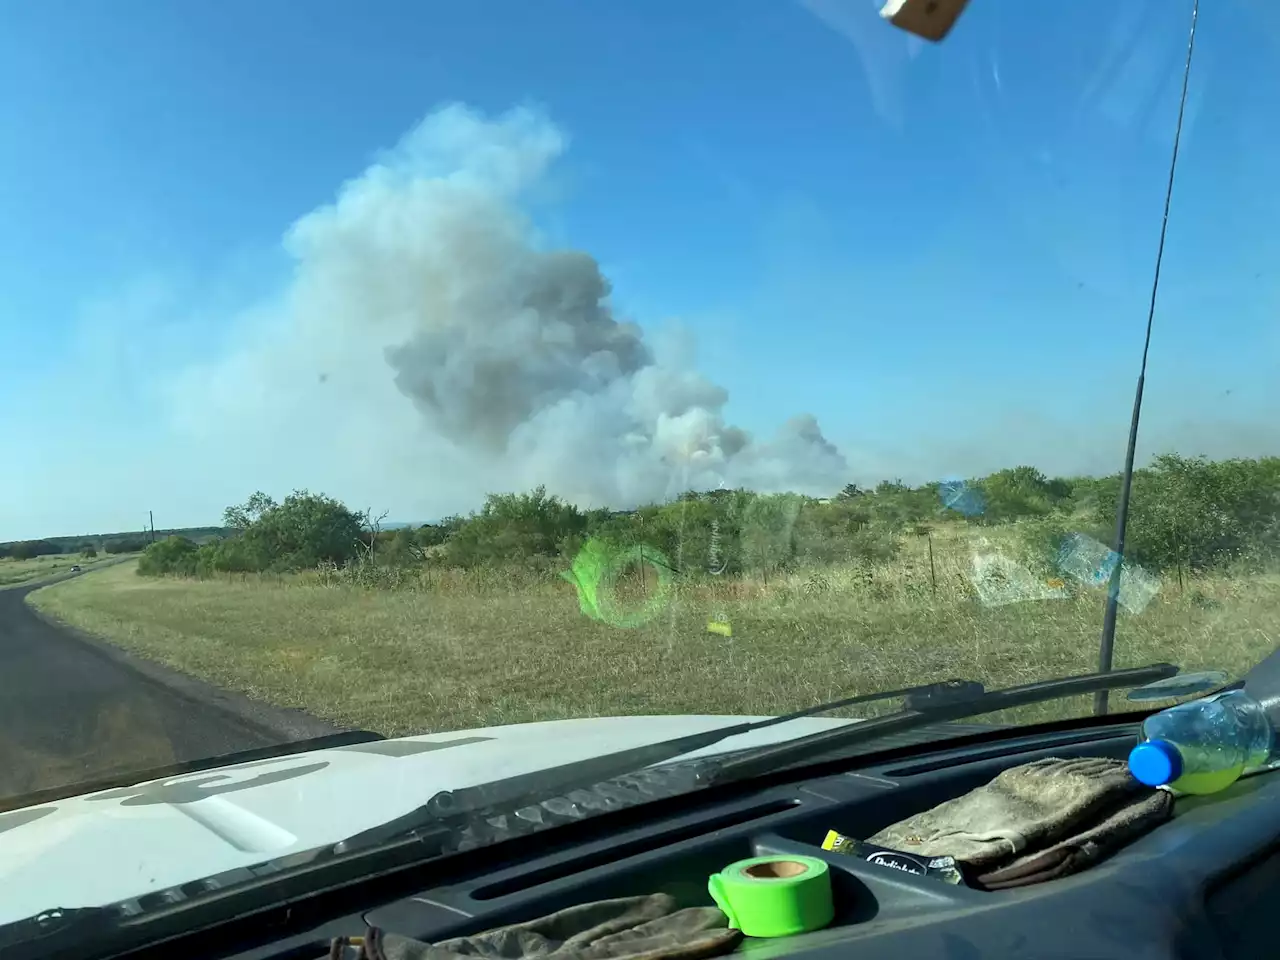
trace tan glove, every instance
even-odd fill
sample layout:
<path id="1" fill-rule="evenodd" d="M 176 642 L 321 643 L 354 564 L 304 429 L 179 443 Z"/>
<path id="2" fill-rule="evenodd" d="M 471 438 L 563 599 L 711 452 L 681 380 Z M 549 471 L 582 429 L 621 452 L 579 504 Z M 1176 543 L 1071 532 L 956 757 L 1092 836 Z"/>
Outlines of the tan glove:
<path id="1" fill-rule="evenodd" d="M 370 928 L 362 942 L 341 938 L 334 941 L 329 956 L 333 960 L 459 960 L 466 957 L 487 960 L 654 960 L 699 960 L 731 951 L 742 938 L 740 931 L 728 929 L 728 918 L 716 907 L 676 909 L 674 899 L 664 893 L 647 896 L 600 901 L 567 908 L 534 921 L 515 924 L 472 935 L 429 944 Z"/>
<path id="2" fill-rule="evenodd" d="M 1028 853 L 1008 863 L 973 877 L 974 885 L 989 891 L 1029 885 L 1078 872 L 1168 819 L 1172 812 L 1173 798 L 1167 791 L 1155 790 L 1125 800 L 1093 827 L 1079 832 L 1043 850 Z"/>
<path id="3" fill-rule="evenodd" d="M 1072 865 L 1068 870 L 1057 869 L 1054 876 L 1080 868 L 1169 817 L 1172 799 L 1164 791 L 1154 791 L 1130 777 L 1126 762 L 1102 758 L 1043 759 L 1006 770 L 982 787 L 885 828 L 867 841 L 872 844 L 926 856 L 951 856 L 969 868 L 965 873 L 982 883 L 984 879 L 1007 883 L 1023 873 L 1004 874 L 1018 862 L 1028 878 L 1069 860 Z M 1031 853 L 1047 854 L 1054 854 L 1044 861 L 1031 861 Z"/>

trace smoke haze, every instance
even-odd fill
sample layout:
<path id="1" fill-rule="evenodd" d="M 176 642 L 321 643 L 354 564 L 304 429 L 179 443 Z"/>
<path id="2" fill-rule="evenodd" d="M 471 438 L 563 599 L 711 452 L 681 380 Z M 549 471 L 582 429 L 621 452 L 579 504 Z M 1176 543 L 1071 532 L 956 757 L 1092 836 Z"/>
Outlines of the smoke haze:
<path id="1" fill-rule="evenodd" d="M 370 473 L 381 473 L 373 493 L 426 508 L 423 497 L 476 504 L 484 491 L 528 488 L 537 484 L 582 504 L 620 506 L 719 485 L 828 494 L 846 482 L 847 464 L 810 415 L 796 415 L 763 441 L 724 421 L 725 391 L 696 372 L 675 349 L 661 358 L 636 324 L 613 313 L 608 280 L 593 257 L 584 251 L 546 248 L 520 206 L 566 147 L 562 134 L 542 115 L 522 108 L 490 120 L 458 105 L 430 115 L 384 157 L 341 188 L 335 200 L 296 221 L 284 240 L 295 265 L 291 284 L 280 303 L 254 313 L 248 343 L 213 365 L 185 371 L 173 384 L 170 397 L 178 429 L 205 445 L 216 439 L 262 465 L 288 462 L 295 484 L 370 487 Z"/>
<path id="2" fill-rule="evenodd" d="M 615 307 L 606 273 L 591 253 L 547 242 L 530 214 L 553 187 L 567 139 L 546 116 L 526 108 L 488 119 L 460 105 L 432 114 L 322 205 L 297 219 L 277 244 L 286 269 L 246 308 L 236 276 L 193 293 L 162 278 L 144 280 L 87 311 L 65 371 L 29 399 L 44 421 L 11 418 L 2 431 L 10 449 L 41 449 L 41 461 L 8 476 L 1 521 L 9 538 L 135 528 L 151 508 L 162 526 L 215 523 L 223 508 L 260 488 L 278 496 L 302 487 L 405 520 L 428 520 L 477 508 L 487 492 L 527 490 L 538 484 L 579 504 L 624 507 L 688 490 L 738 486 L 829 495 L 844 485 L 900 477 L 914 484 L 946 475 L 974 476 L 1015 464 L 1033 464 L 1051 474 L 1114 473 L 1122 463 L 1132 386 L 1130 357 L 1118 347 L 1102 353 L 1104 367 L 1056 379 L 1046 395 L 969 376 L 964 361 L 950 386 L 914 379 L 910 352 L 869 348 L 864 324 L 819 332 L 809 318 L 826 304 L 858 304 L 858 282 L 842 263 L 790 290 L 786 305 L 804 338 L 788 359 L 734 372 L 738 383 L 757 383 L 785 399 L 808 371 L 882 384 L 855 404 L 842 402 L 838 450 L 811 415 L 797 411 L 767 436 L 754 436 L 726 420 L 727 390 L 698 372 L 691 332 L 664 316 L 644 316 L 644 329 Z M 1138 460 L 1168 449 L 1220 457 L 1273 452 L 1279 436 L 1267 397 L 1237 377 L 1221 383 L 1169 365 L 1160 355 L 1149 378 Z M 792 246 L 810 260 L 821 252 L 821 238 L 801 237 Z M 1077 403 L 1046 409 L 1058 392 Z"/>

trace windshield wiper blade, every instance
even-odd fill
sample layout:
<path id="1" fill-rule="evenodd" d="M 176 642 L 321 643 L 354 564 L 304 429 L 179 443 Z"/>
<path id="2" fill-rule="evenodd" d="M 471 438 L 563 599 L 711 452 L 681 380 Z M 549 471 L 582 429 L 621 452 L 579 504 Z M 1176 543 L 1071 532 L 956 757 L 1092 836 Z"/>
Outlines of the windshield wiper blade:
<path id="1" fill-rule="evenodd" d="M 421 829 L 464 825 L 480 812 L 517 809 L 580 789 L 584 789 L 716 744 L 734 736 L 853 705 L 900 697 L 909 705 L 949 703 L 981 695 L 984 691 L 982 684 L 970 680 L 952 679 L 944 681 L 849 697 L 762 720 L 739 723 L 469 787 L 436 793 L 424 804 L 395 819 L 342 840 L 331 849 L 333 854 L 342 854 L 403 837 Z"/>
<path id="2" fill-rule="evenodd" d="M 1112 672 L 1102 677 L 1092 674 L 989 693 L 976 681 L 952 680 L 844 698 L 764 720 L 739 723 L 457 790 L 439 792 L 422 805 L 397 818 L 344 839 L 328 850 L 335 856 L 428 832 L 438 838 L 442 831 L 466 827 L 480 817 L 509 813 L 578 790 L 583 790 L 651 766 L 669 761 L 735 736 L 857 704 L 902 696 L 905 710 L 878 720 L 862 721 L 854 727 L 874 727 L 879 732 L 860 739 L 867 739 L 928 723 L 971 716 L 1018 704 L 1001 701 L 995 706 L 973 706 L 988 702 L 984 698 L 1034 690 L 1038 695 L 1025 703 L 1070 695 L 1082 681 L 1094 683 L 1083 692 L 1092 692 L 1100 682 L 1114 687 L 1135 686 L 1177 674 L 1178 668 L 1166 663 L 1148 667 Z M 689 790 L 720 782 L 734 767 L 727 761 L 713 757 L 689 772 Z M 884 721 L 905 717 L 929 719 L 905 725 L 884 725 Z M 764 747 L 742 759 L 750 760 L 772 747 Z M 810 736 L 787 743 L 810 742 Z M 819 753 L 831 749 L 825 740 Z"/>
<path id="3" fill-rule="evenodd" d="M 978 696 L 924 706 L 919 709 L 908 708 L 893 714 L 759 748 L 743 756 L 724 760 L 709 775 L 710 783 L 720 784 L 749 778 L 886 736 L 937 723 L 960 720 L 985 713 L 1096 692 L 1145 684 L 1177 675 L 1179 668 L 1171 664 L 1159 663 L 1142 667 L 1093 673 L 1048 680 L 982 693 Z"/>

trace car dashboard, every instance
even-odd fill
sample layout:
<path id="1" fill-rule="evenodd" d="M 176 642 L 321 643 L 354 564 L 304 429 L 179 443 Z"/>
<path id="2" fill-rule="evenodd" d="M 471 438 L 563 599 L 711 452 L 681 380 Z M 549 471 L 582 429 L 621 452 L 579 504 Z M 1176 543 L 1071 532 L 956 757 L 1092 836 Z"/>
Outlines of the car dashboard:
<path id="1" fill-rule="evenodd" d="M 1264 955 L 1272 940 L 1269 918 L 1280 904 L 1280 773 L 1248 777 L 1213 797 L 1178 797 L 1172 819 L 1080 874 L 1016 889 L 988 892 L 903 872 L 820 848 L 828 829 L 859 838 L 985 783 L 1005 768 L 1047 757 L 1098 756 L 1123 759 L 1136 741 L 1136 724 L 1115 723 L 1097 728 L 965 743 L 898 759 L 854 760 L 855 769 L 737 789 L 729 795 L 696 795 L 631 811 L 616 822 L 607 814 L 592 818 L 589 831 L 561 828 L 437 862 L 426 861 L 400 871 L 394 888 L 348 888 L 349 909 L 321 918 L 295 902 L 286 922 L 270 930 L 246 927 L 233 943 L 216 934 L 182 946 L 185 955 L 247 960 L 294 960 L 325 956 L 335 935 L 361 936 L 368 925 L 428 943 L 532 919 L 581 902 L 666 892 L 682 906 L 712 905 L 706 878 L 735 860 L 766 854 L 801 854 L 822 859 L 829 865 L 836 907 L 835 922 L 819 931 L 776 939 L 745 939 L 736 951 L 761 956 L 893 958 L 924 956 L 956 958 L 1240 958 Z M 135 951 L 128 956 L 173 955 L 176 941 L 164 947 Z"/>

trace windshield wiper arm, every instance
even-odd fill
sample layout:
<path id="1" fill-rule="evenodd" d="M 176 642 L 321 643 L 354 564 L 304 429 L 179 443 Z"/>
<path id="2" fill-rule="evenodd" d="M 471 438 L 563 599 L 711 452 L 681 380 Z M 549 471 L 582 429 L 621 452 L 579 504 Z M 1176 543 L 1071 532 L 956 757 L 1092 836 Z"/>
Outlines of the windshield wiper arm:
<path id="1" fill-rule="evenodd" d="M 933 704 L 916 709 L 908 708 L 893 714 L 759 748 L 744 756 L 723 760 L 709 776 L 710 783 L 722 783 L 749 778 L 882 737 L 941 722 L 955 721 L 985 713 L 1122 687 L 1138 686 L 1176 675 L 1180 669 L 1172 664 L 1160 663 L 1147 666 L 1067 677 L 985 692 L 974 697 Z"/>
<path id="2" fill-rule="evenodd" d="M 1135 686 L 1178 674 L 1178 668 L 1166 663 L 1148 667 L 1073 677 L 989 693 L 976 681 L 953 680 L 845 698 L 763 720 L 739 723 L 474 786 L 437 793 L 424 804 L 393 820 L 350 836 L 329 849 L 336 856 L 403 838 L 429 826 L 434 836 L 438 830 L 464 826 L 478 816 L 512 811 L 663 763 L 742 734 L 861 703 L 903 696 L 906 709 L 890 716 L 851 725 L 875 731 L 858 739 L 871 740 L 882 734 L 934 722 L 976 715 L 1005 707 L 1051 699 L 1101 688 Z M 739 776 L 731 776 L 738 762 L 750 761 L 776 748 L 764 747 L 737 762 L 707 758 L 708 769 L 700 768 L 691 774 L 690 790 Z M 813 736 L 824 738 L 815 753 L 832 749 L 825 733 Z M 810 743 L 814 738 L 807 736 L 783 745 Z M 1008 702 L 1008 698 L 1018 693 L 1023 698 Z M 833 733 L 846 734 L 850 728 L 843 727 Z"/>
<path id="3" fill-rule="evenodd" d="M 982 695 L 985 689 L 982 684 L 971 680 L 952 679 L 933 683 L 842 698 L 766 719 L 735 724 L 547 769 L 457 790 L 440 792 L 431 798 L 427 805 L 437 817 L 455 816 L 496 807 L 506 807 L 513 803 L 588 787 L 713 745 L 731 737 L 854 705 L 899 697 L 912 709 L 923 709 L 928 705 L 966 701 Z"/>
<path id="4" fill-rule="evenodd" d="M 330 849 L 338 855 L 403 837 L 423 827 L 444 827 L 461 824 L 480 811 L 511 810 L 605 782 L 719 743 L 725 739 L 790 721 L 862 703 L 901 697 L 907 705 L 949 702 L 981 695 L 985 689 L 979 682 L 955 679 L 933 683 L 849 697 L 758 721 L 743 722 L 473 786 L 439 792 L 422 805 L 397 818 L 344 839 Z"/>

